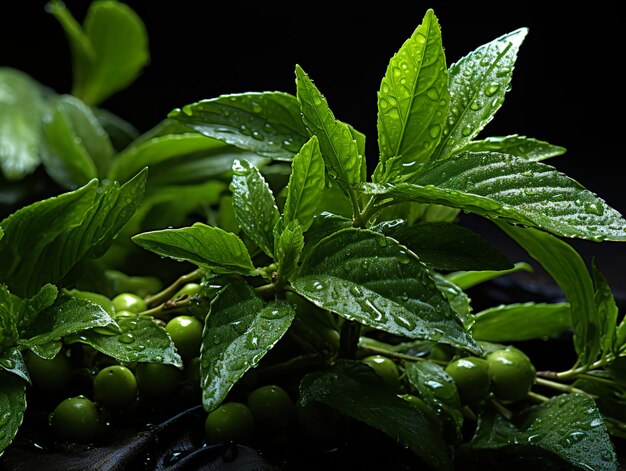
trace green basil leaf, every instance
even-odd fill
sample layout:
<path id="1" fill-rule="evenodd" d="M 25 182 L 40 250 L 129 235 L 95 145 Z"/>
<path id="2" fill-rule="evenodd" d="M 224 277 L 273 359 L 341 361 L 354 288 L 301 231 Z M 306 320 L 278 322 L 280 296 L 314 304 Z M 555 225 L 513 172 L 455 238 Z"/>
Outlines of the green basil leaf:
<path id="1" fill-rule="evenodd" d="M 72 50 L 73 68 L 73 84 L 72 93 L 90 105 L 97 105 L 113 94 L 125 88 L 134 81 L 150 58 L 147 33 L 141 18 L 127 5 L 121 2 L 110 0 L 99 0 L 91 3 L 82 28 L 75 20 L 62 2 L 56 0 L 49 3 L 47 10 L 58 19 L 64 29 Z"/>
<path id="2" fill-rule="evenodd" d="M 233 206 L 236 218 L 241 228 L 268 256 L 272 257 L 274 244 L 273 229 L 280 216 L 273 194 L 266 181 L 255 166 L 244 160 L 235 160 L 233 164 L 233 176 L 231 185 L 233 197 Z"/>
<path id="3" fill-rule="evenodd" d="M 472 329 L 473 336 L 479 340 L 502 343 L 555 338 L 572 327 L 571 311 L 569 303 L 537 303 L 529 302 L 526 303 L 503 305 L 487 309 L 475 314 Z"/>
<path id="4" fill-rule="evenodd" d="M 44 88 L 28 75 L 18 70 L 7 67 L 0 67 L 0 174 L 9 180 L 18 180 L 33 172 L 40 165 L 42 132 L 41 125 L 45 111 Z"/>
<path id="5" fill-rule="evenodd" d="M 416 254 L 423 263 L 437 269 L 444 270 L 503 270 L 513 267 L 513 262 L 495 248 L 493 244 L 475 232 L 456 223 L 436 222 L 423 222 L 407 226 L 394 228 L 383 233 L 397 240 Z"/>
<path id="6" fill-rule="evenodd" d="M 533 272 L 533 268 L 531 265 L 525 262 L 516 262 L 512 268 L 504 270 L 463 271 L 460 271 L 447 274 L 446 278 L 454 283 L 462 289 L 466 290 L 480 284 L 505 275 L 521 271 Z"/>
<path id="7" fill-rule="evenodd" d="M 442 43 L 439 23 L 432 9 L 428 9 L 421 24 L 390 60 L 378 94 L 378 139 L 380 150 L 380 163 L 384 168 L 391 157 L 402 156 L 391 168 L 385 168 L 386 177 L 383 181 L 393 181 L 393 173 L 417 173 L 433 152 L 442 135 L 450 99 L 445 55 Z"/>
<path id="8" fill-rule="evenodd" d="M 17 307 L 17 319 L 19 327 L 22 328 L 30 323 L 34 317 L 44 310 L 52 306 L 56 300 L 58 293 L 56 286 L 49 284 L 44 284 L 34 296 L 22 300 Z"/>
<path id="9" fill-rule="evenodd" d="M 23 380 L 12 374 L 0 370 L 0 431 L 0 456 L 10 444 L 11 444 L 17 433 L 23 421 L 26 408 L 26 386 Z"/>
<path id="10" fill-rule="evenodd" d="M 70 297 L 62 300 L 57 304 L 42 311 L 32 318 L 21 334 L 20 345 L 27 348 L 44 344 L 61 339 L 72 334 L 97 327 L 109 327 L 117 328 L 117 322 L 99 305 L 84 299 Z"/>
<path id="11" fill-rule="evenodd" d="M 0 357 L 0 372 L 3 371 L 15 375 L 30 384 L 30 378 L 27 367 L 21 352 L 17 347 L 13 347 L 3 353 Z"/>
<path id="12" fill-rule="evenodd" d="M 600 347 L 603 354 L 612 353 L 616 348 L 616 327 L 619 311 L 616 301 L 608 281 L 601 271 L 597 261 L 594 257 L 592 260 L 592 276 L 594 288 L 594 301 L 596 306 L 600 327 Z"/>
<path id="13" fill-rule="evenodd" d="M 415 180 L 415 184 L 381 185 L 365 184 L 366 192 L 377 194 L 378 199 L 390 198 L 400 201 L 410 201 L 436 203 L 460 208 L 490 218 L 503 218 L 512 222 L 540 228 L 560 236 L 598 241 L 626 241 L 626 221 L 621 214 L 596 195 L 549 165 L 503 154 L 462 152 L 457 156 L 432 164 Z"/>
<path id="14" fill-rule="evenodd" d="M 300 386 L 300 402 L 305 405 L 316 400 L 335 408 L 341 413 L 363 422 L 385 433 L 412 451 L 428 466 L 438 470 L 452 470 L 453 466 L 450 448 L 438 434 L 434 433 L 431 424 L 425 415 L 391 391 L 371 367 L 360 362 L 339 359 L 333 367 L 320 373 L 312 373 L 304 377 Z"/>
<path id="15" fill-rule="evenodd" d="M 206 225 L 202 223 L 194 223 L 191 227 L 153 231 L 136 235 L 131 239 L 140 246 L 161 256 L 172 258 L 179 261 L 187 261 L 201 267 L 209 269 L 217 273 L 237 273 L 245 275 L 255 274 L 255 269 L 243 241 L 234 234 L 225 231 L 219 228 Z"/>
<path id="16" fill-rule="evenodd" d="M 297 97 L 300 105 L 304 122 L 310 134 L 317 136 L 328 176 L 337 183 L 346 195 L 354 195 L 361 182 L 361 168 L 363 160 L 360 154 L 357 142 L 353 137 L 350 127 L 335 118 L 324 97 L 301 67 L 296 66 Z"/>
<path id="17" fill-rule="evenodd" d="M 225 95 L 187 105 L 180 109 L 173 110 L 168 117 L 204 135 L 224 142 L 241 149 L 278 160 L 291 160 L 309 137 L 301 118 L 299 104 L 293 95 L 280 92 L 263 92 Z"/>
<path id="18" fill-rule="evenodd" d="M 60 352 L 63 347 L 63 341 L 53 341 L 44 344 L 32 346 L 30 349 L 33 353 L 41 358 L 49 360 L 53 359 Z"/>
<path id="19" fill-rule="evenodd" d="M 409 382 L 417 391 L 419 395 L 432 410 L 437 412 L 437 415 L 445 417 L 444 420 L 452 426 L 456 433 L 457 440 L 461 438 L 461 431 L 464 421 L 460 399 L 456 385 L 453 378 L 447 373 L 443 367 L 431 362 L 426 362 L 417 361 L 413 362 L 405 362 L 405 373 Z"/>
<path id="20" fill-rule="evenodd" d="M 146 166 L 150 167 L 168 160 L 200 152 L 222 151 L 228 147 L 223 143 L 198 133 L 187 132 L 183 133 L 160 135 L 147 140 L 142 140 L 136 143 L 132 143 L 121 152 L 115 156 L 108 173 L 108 179 L 123 181 Z"/>
<path id="21" fill-rule="evenodd" d="M 287 196 L 283 211 L 286 224 L 296 219 L 305 233 L 310 226 L 320 201 L 321 194 L 325 186 L 325 168 L 323 159 L 316 136 L 312 136 L 293 159 L 290 176 L 287 188 Z"/>
<path id="22" fill-rule="evenodd" d="M 16 345 L 18 340 L 18 331 L 16 319 L 13 314 L 4 304 L 0 304 L 0 357 L 10 348 Z"/>
<path id="23" fill-rule="evenodd" d="M 527 34 L 527 28 L 520 28 L 483 45 L 449 67 L 449 89 L 451 97 L 447 120 L 443 132 L 443 136 L 433 156 L 437 159 L 444 159 L 453 155 L 476 136 L 491 120 L 502 104 L 510 84 L 515 63 L 519 49 Z"/>
<path id="24" fill-rule="evenodd" d="M 115 318 L 121 331 L 110 335 L 101 334 L 93 330 L 83 332 L 66 338 L 66 343 L 81 343 L 89 345 L 100 352 L 121 362 L 146 362 L 167 364 L 182 368 L 183 363 L 169 334 L 149 316 L 120 316 Z"/>
<path id="25" fill-rule="evenodd" d="M 283 281 L 289 280 L 296 272 L 304 246 L 304 240 L 303 231 L 297 220 L 292 220 L 285 226 L 276 240 L 275 254 L 275 259 L 278 265 L 278 280 Z"/>
<path id="26" fill-rule="evenodd" d="M 530 256 L 539 262 L 562 290 L 571 307 L 571 316 L 574 333 L 574 344 L 577 354 L 582 365 L 588 365 L 595 361 L 600 351 L 600 337 L 602 330 L 602 323 L 595 303 L 593 282 L 585 262 L 579 253 L 570 245 L 554 236 L 536 229 L 518 227 L 503 223 L 497 222 L 498 226 L 508 235 L 527 251 Z"/>
<path id="27" fill-rule="evenodd" d="M 98 258 L 107 250 L 114 238 L 140 205 L 147 177 L 146 171 L 143 171 L 122 186 L 115 182 L 98 189 L 98 182 L 94 180 L 78 190 L 40 201 L 19 210 L 0 223 L 6 235 L 0 242 L 0 262 L 4 268 L 0 273 L 0 282 L 5 282 L 13 292 L 21 296 L 30 296 L 46 283 L 58 284 L 80 262 L 86 258 Z M 47 231 L 41 232 L 43 226 Z"/>
<path id="28" fill-rule="evenodd" d="M 450 344 L 473 351 L 480 352 L 480 348 L 465 330 L 461 321 L 452 309 L 446 297 L 437 287 L 431 278 L 427 269 L 414 254 L 394 240 L 369 230 L 349 228 L 337 232 L 319 242 L 303 261 L 300 272 L 291 282 L 295 291 L 320 307 L 336 313 L 349 320 L 356 321 L 377 329 L 406 337 L 428 339 Z"/>
<path id="29" fill-rule="evenodd" d="M 232 387 L 250 368 L 254 368 L 268 351 L 281 339 L 293 321 L 295 312 L 289 303 L 282 301 L 273 301 L 266 304 L 247 284 L 240 281 L 226 286 L 211 303 L 211 307 L 204 328 L 200 359 L 201 383 L 203 393 L 202 398 L 204 409 L 210 411 L 216 408 L 224 399 Z"/>
<path id="30" fill-rule="evenodd" d="M 101 108 L 92 107 L 92 110 L 98 121 L 107 134 L 113 147 L 114 151 L 118 152 L 130 145 L 133 141 L 139 137 L 139 132 L 135 126 L 113 113 L 105 109 Z M 141 169 L 141 167 L 135 171 L 122 180 L 126 180 Z"/>
<path id="31" fill-rule="evenodd" d="M 46 144 L 45 150 L 42 154 L 42 161 L 48 174 L 60 185 L 66 188 L 74 188 L 85 184 L 93 178 L 105 175 L 114 151 L 108 135 L 101 125 L 90 108 L 77 98 L 70 95 L 62 95 L 54 100 L 50 119 L 44 123 L 44 133 Z"/>
<path id="32" fill-rule="evenodd" d="M 457 285 L 449 279 L 442 275 L 436 272 L 431 272 L 431 276 L 437 287 L 440 291 L 446 295 L 452 309 L 461 320 L 465 329 L 470 329 L 473 323 L 473 317 L 471 314 L 472 309 L 469 296 Z"/>
<path id="33" fill-rule="evenodd" d="M 484 415 L 480 418 L 477 430 L 469 445 L 472 451 L 487 451 L 502 450 L 509 453 L 518 462 L 541 451 L 547 453 L 547 458 L 558 458 L 574 469 L 601 471 L 614 471 L 618 468 L 615 452 L 602 417 L 591 397 L 577 394 L 564 394 L 552 398 L 544 404 L 532 407 L 525 412 L 520 420 L 514 424 L 509 422 L 499 414 Z"/>
<path id="34" fill-rule="evenodd" d="M 506 136 L 488 137 L 482 140 L 468 142 L 462 149 L 463 151 L 478 152 L 482 152 L 486 151 L 503 153 L 523 158 L 532 161 L 538 161 L 564 154 L 567 150 L 560 146 L 553 145 L 543 141 L 515 134 Z"/>

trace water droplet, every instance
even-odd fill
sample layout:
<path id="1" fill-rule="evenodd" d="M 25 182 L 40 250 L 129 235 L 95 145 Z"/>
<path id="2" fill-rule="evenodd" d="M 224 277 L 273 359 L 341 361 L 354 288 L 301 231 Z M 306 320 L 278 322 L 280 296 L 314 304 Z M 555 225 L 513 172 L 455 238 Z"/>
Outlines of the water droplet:
<path id="1" fill-rule="evenodd" d="M 127 332 L 118 336 L 118 341 L 125 344 L 129 344 L 135 341 L 134 337 L 131 333 Z"/>
<path id="2" fill-rule="evenodd" d="M 253 101 L 252 104 L 252 111 L 255 113 L 260 113 L 262 110 L 262 106 L 258 103 Z"/>
<path id="3" fill-rule="evenodd" d="M 410 258 L 405 250 L 400 250 L 396 258 L 401 264 L 407 264 L 410 262 Z"/>
<path id="4" fill-rule="evenodd" d="M 246 342 L 247 348 L 252 349 L 257 349 L 259 346 L 259 340 L 257 336 L 253 334 L 251 334 L 246 337 Z"/>
<path id="5" fill-rule="evenodd" d="M 388 107 L 388 103 L 387 100 L 383 99 L 381 99 L 379 104 L 382 109 L 384 109 Z"/>
<path id="6" fill-rule="evenodd" d="M 15 367 L 15 363 L 13 360 L 6 358 L 0 358 L 0 366 L 6 369 L 12 369 Z"/>
<path id="7" fill-rule="evenodd" d="M 233 164 L 232 169 L 233 173 L 238 176 L 246 176 L 248 173 L 248 169 L 243 165 L 241 161 L 237 160 L 235 160 Z"/>
<path id="8" fill-rule="evenodd" d="M 338 175 L 336 170 L 332 168 L 329 168 L 327 171 L 328 176 L 333 179 L 336 179 Z"/>
<path id="9" fill-rule="evenodd" d="M 415 330 L 416 326 L 416 322 L 411 319 L 409 319 L 403 316 L 397 314 L 392 317 L 397 325 L 409 331 Z"/>
<path id="10" fill-rule="evenodd" d="M 473 129 L 471 125 L 466 125 L 462 130 L 462 135 L 465 137 L 469 136 L 472 133 Z"/>
<path id="11" fill-rule="evenodd" d="M 241 320 L 237 320 L 230 323 L 231 327 L 237 332 L 241 334 L 242 333 L 246 331 L 246 327 L 245 323 Z"/>
<path id="12" fill-rule="evenodd" d="M 320 291 L 324 289 L 324 285 L 320 282 L 319 281 L 315 281 L 313 284 L 313 288 L 318 291 Z"/>
<path id="13" fill-rule="evenodd" d="M 158 363 L 163 363 L 164 359 L 162 356 L 158 355 L 154 357 L 153 362 Z"/>
<path id="14" fill-rule="evenodd" d="M 394 67 L 392 72 L 394 77 L 400 77 L 402 74 L 402 72 L 400 68 L 396 67 Z"/>
<path id="15" fill-rule="evenodd" d="M 417 43 L 422 44 L 422 45 L 426 43 L 426 39 L 425 35 L 421 34 L 416 34 L 415 39 Z"/>
<path id="16" fill-rule="evenodd" d="M 313 98 L 314 105 L 319 106 L 322 104 L 322 101 L 320 97 L 317 96 Z"/>
<path id="17" fill-rule="evenodd" d="M 589 203 L 585 205 L 585 210 L 586 212 L 597 216 L 601 216 L 604 212 L 604 209 L 602 205 L 596 202 L 592 203 Z"/>
<path id="18" fill-rule="evenodd" d="M 183 105 L 182 111 L 185 115 L 190 116 L 194 115 L 193 114 L 193 108 L 189 105 L 185 105 L 184 107 Z"/>
<path id="19" fill-rule="evenodd" d="M 384 247 L 387 246 L 387 239 L 384 237 L 379 237 L 376 239 L 378 244 L 380 247 Z"/>
<path id="20" fill-rule="evenodd" d="M 350 287 L 349 290 L 352 295 L 356 297 L 361 297 L 363 296 L 363 292 L 361 288 L 358 286 L 354 285 Z"/>
<path id="21" fill-rule="evenodd" d="M 430 137 L 434 139 L 438 137 L 441 131 L 441 126 L 437 124 L 436 124 L 429 126 L 429 133 Z"/>
<path id="22" fill-rule="evenodd" d="M 260 141 L 262 141 L 264 140 L 264 136 L 260 132 L 255 130 L 255 131 L 252 132 L 252 135 L 253 139 Z"/>
<path id="23" fill-rule="evenodd" d="M 145 350 L 146 346 L 142 344 L 138 344 L 134 346 L 133 349 L 139 352 Z"/>
<path id="24" fill-rule="evenodd" d="M 281 313 L 281 311 L 277 309 L 266 309 L 262 311 L 262 317 L 273 320 L 282 318 L 283 317 L 283 313 Z"/>
<path id="25" fill-rule="evenodd" d="M 484 94 L 489 97 L 495 95 L 498 90 L 499 90 L 500 86 L 498 83 L 493 82 L 485 88 Z"/>
<path id="26" fill-rule="evenodd" d="M 479 110 L 482 106 L 479 102 L 475 101 L 470 105 L 470 109 L 474 111 L 475 111 Z"/>
<path id="27" fill-rule="evenodd" d="M 426 92 L 427 97 L 432 100 L 435 101 L 439 100 L 439 94 L 437 90 L 434 87 L 430 87 Z"/>

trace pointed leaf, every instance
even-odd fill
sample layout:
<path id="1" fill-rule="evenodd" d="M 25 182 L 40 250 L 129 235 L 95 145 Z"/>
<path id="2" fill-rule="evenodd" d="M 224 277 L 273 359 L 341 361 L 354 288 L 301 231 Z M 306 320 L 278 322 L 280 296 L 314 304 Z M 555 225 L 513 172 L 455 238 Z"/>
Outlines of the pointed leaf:
<path id="1" fill-rule="evenodd" d="M 44 344 L 61 339 L 66 336 L 96 327 L 105 327 L 110 326 L 117 329 L 117 323 L 102 307 L 85 299 L 69 297 L 62 300 L 56 305 L 46 309 L 34 316 L 21 334 L 20 345 L 27 348 Z"/>
<path id="2" fill-rule="evenodd" d="M 461 321 L 456 315 L 445 296 L 437 287 L 429 275 L 428 269 L 420 262 L 414 254 L 394 240 L 369 230 L 351 228 L 339 231 L 319 242 L 303 261 L 299 275 L 291 281 L 292 286 L 298 293 L 317 305 L 351 320 L 391 333 L 412 338 L 430 339 L 454 345 L 474 351 L 481 350 L 464 329 Z"/>
<path id="3" fill-rule="evenodd" d="M 285 281 L 290 279 L 297 270 L 300 259 L 304 246 L 304 238 L 302 229 L 296 220 L 288 223 L 281 232 L 276 242 L 275 255 L 275 259 L 278 266 L 278 277 L 279 281 Z"/>
<path id="4" fill-rule="evenodd" d="M 498 222 L 498 226 L 508 235 L 525 249 L 531 257 L 541 264 L 546 271 L 554 280 L 564 293 L 571 307 L 571 316 L 574 333 L 574 345 L 582 365 L 588 365 L 597 359 L 600 349 L 600 334 L 602 330 L 602 324 L 594 298 L 594 291 L 593 282 L 585 262 L 579 253 L 570 245 L 554 236 L 533 228 L 524 228 Z"/>
<path id="5" fill-rule="evenodd" d="M 232 180 L 233 206 L 236 218 L 241 228 L 268 256 L 272 257 L 274 244 L 273 229 L 280 216 L 273 194 L 266 181 L 255 166 L 244 160 L 235 160 L 233 164 L 233 176 Z"/>
<path id="6" fill-rule="evenodd" d="M 392 392 L 370 366 L 356 361 L 338 360 L 332 368 L 320 373 L 312 373 L 304 377 L 300 385 L 301 397 L 300 402 L 305 405 L 314 401 L 321 402 L 335 408 L 343 414 L 361 421 L 385 433 L 406 447 L 411 449 L 421 460 L 433 469 L 442 470 L 453 470 L 451 451 L 440 436 L 433 432 L 432 425 L 422 412 L 418 410 Z"/>
<path id="7" fill-rule="evenodd" d="M 479 340 L 502 343 L 535 340 L 544 340 L 556 337 L 572 328 L 571 312 L 569 303 L 538 303 L 528 302 L 528 303 L 504 305 L 484 310 L 475 314 L 472 329 L 473 336 Z"/>
<path id="8" fill-rule="evenodd" d="M 14 375 L 26 382 L 30 384 L 30 378 L 27 367 L 21 352 L 18 348 L 14 347 L 8 350 L 1 355 L 0 356 L 0 372 L 6 372 Z M 2 308 L 0 306 L 0 314 Z"/>
<path id="9" fill-rule="evenodd" d="M 15 375 L 0 370 L 0 431 L 0 456 L 14 439 L 23 421 L 24 415 L 26 408 L 26 386 L 24 381 Z"/>
<path id="10" fill-rule="evenodd" d="M 254 368 L 268 351 L 280 340 L 292 323 L 295 313 L 290 304 L 284 301 L 273 301 L 266 304 L 261 298 L 256 295 L 253 289 L 243 282 L 236 282 L 225 287 L 212 302 L 205 324 L 201 349 L 200 364 L 203 407 L 207 411 L 212 411 L 223 401 L 232 387 L 250 368 Z"/>
<path id="11" fill-rule="evenodd" d="M 503 153 L 523 158 L 532 161 L 539 161 L 564 154 L 567 150 L 560 146 L 552 145 L 543 141 L 515 134 L 506 136 L 488 137 L 482 140 L 469 142 L 463 147 L 462 151 L 478 152 L 482 152 L 486 151 Z"/>
<path id="12" fill-rule="evenodd" d="M 300 104 L 304 122 L 310 134 L 317 136 L 324 160 L 327 173 L 330 178 L 336 182 L 346 195 L 352 195 L 361 182 L 361 166 L 363 162 L 362 157 L 359 153 L 358 145 L 352 134 L 350 127 L 335 118 L 327 103 L 326 99 L 317 88 L 302 68 L 296 66 L 297 97 Z"/>
<path id="13" fill-rule="evenodd" d="M 423 163 L 427 162 L 441 137 L 446 118 L 450 98 L 445 56 L 441 38 L 441 30 L 433 9 L 428 9 L 421 24 L 390 60 L 378 94 L 378 139 L 380 150 L 380 160 L 383 167 L 390 158 L 401 155 L 400 171 L 404 174 L 417 172 Z M 389 174 L 389 169 L 385 168 L 387 175 L 386 181 L 390 181 L 394 176 Z"/>
<path id="14" fill-rule="evenodd" d="M 525 262 L 516 262 L 512 268 L 504 270 L 463 271 L 455 272 L 445 275 L 447 279 L 453 282 L 462 289 L 466 290 L 475 286 L 505 275 L 522 271 L 532 272 L 533 268 L 531 265 Z"/>
<path id="15" fill-rule="evenodd" d="M 435 159 L 444 159 L 453 155 L 476 136 L 491 120 L 504 101 L 505 94 L 509 87 L 518 51 L 528 32 L 527 28 L 521 28 L 502 36 L 478 48 L 449 67 L 449 78 L 450 104 L 447 121 L 443 131 L 443 136 L 434 155 Z"/>
<path id="16" fill-rule="evenodd" d="M 206 136 L 219 140 L 236 147 L 278 160 L 291 160 L 309 137 L 301 117 L 299 104 L 293 95 L 279 92 L 263 92 L 225 95 L 187 105 L 180 109 L 173 110 L 168 117 Z"/>
<path id="17" fill-rule="evenodd" d="M 602 417 L 591 397 L 577 394 L 564 394 L 552 398 L 544 404 L 530 408 L 516 424 L 509 423 L 499 414 L 484 415 L 480 418 L 477 431 L 469 445 L 471 449 L 491 452 L 501 450 L 508 454 L 518 463 L 526 457 L 535 456 L 542 451 L 547 454 L 545 458 L 558 458 L 571 469 L 602 471 L 614 471 L 618 468 L 615 452 Z"/>
<path id="18" fill-rule="evenodd" d="M 284 217 L 286 223 L 297 219 L 304 233 L 311 224 L 325 186 L 325 171 L 324 162 L 316 136 L 312 136 L 293 159 L 291 173 L 287 188 L 287 196 L 284 208 Z"/>
<path id="19" fill-rule="evenodd" d="M 151 316 L 123 316 L 115 317 L 121 331 L 108 334 L 103 334 L 92 330 L 68 337 L 64 340 L 68 343 L 80 343 L 89 345 L 98 351 L 121 362 L 146 362 L 167 364 L 182 368 L 183 363 L 170 336 L 164 328 L 156 323 Z"/>
<path id="20" fill-rule="evenodd" d="M 540 228 L 560 236 L 598 241 L 626 241 L 626 221 L 621 214 L 596 195 L 549 165 L 503 154 L 463 152 L 457 156 L 432 164 L 415 180 L 415 184 L 382 185 L 366 184 L 365 191 L 375 194 L 381 200 L 390 198 L 400 201 L 408 201 L 436 203 L 459 208 L 490 218 L 503 218 L 512 222 Z"/>
<path id="21" fill-rule="evenodd" d="M 43 87 L 28 75 L 16 69 L 5 67 L 0 67 L 0 174 L 9 180 L 18 180 L 33 172 L 39 166 L 41 153 L 41 141 L 42 137 L 41 124 L 45 110 L 44 93 Z"/>
<path id="22" fill-rule="evenodd" d="M 132 237 L 133 242 L 161 256 L 168 257 L 181 261 L 187 261 L 201 267 L 209 269 L 217 273 L 237 273 L 250 276 L 255 270 L 244 243 L 234 234 L 225 231 L 219 228 L 206 225 L 202 223 L 195 223 L 190 227 L 175 229 L 168 229 L 143 233 Z"/>
<path id="23" fill-rule="evenodd" d="M 594 300 L 596 307 L 600 325 L 600 345 L 602 354 L 607 354 L 614 351 L 616 339 L 616 326 L 619 310 L 611 288 L 606 278 L 600 270 L 597 260 L 593 257 L 592 262 L 592 276 L 594 287 Z"/>

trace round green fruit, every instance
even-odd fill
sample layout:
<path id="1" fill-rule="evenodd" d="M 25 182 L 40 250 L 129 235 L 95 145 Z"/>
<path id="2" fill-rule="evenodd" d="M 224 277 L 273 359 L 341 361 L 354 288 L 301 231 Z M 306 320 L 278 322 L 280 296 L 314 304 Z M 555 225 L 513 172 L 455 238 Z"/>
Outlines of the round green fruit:
<path id="1" fill-rule="evenodd" d="M 456 385 L 462 403 L 468 405 L 473 405 L 478 403 L 487 397 L 490 391 L 490 386 L 489 365 L 486 360 L 476 357 L 466 357 L 456 359 L 448 364 L 445 369 L 448 374 L 452 377 Z"/>
<path id="2" fill-rule="evenodd" d="M 98 411 L 94 402 L 84 396 L 78 396 L 62 400 L 56 407 L 51 416 L 50 423 L 54 433 L 61 440 L 83 443 L 88 443 L 93 441 L 97 437 L 100 426 Z"/>
<path id="3" fill-rule="evenodd" d="M 260 430 L 265 430 L 271 432 L 286 432 L 295 415 L 294 404 L 290 396 L 285 389 L 277 385 L 270 384 L 262 386 L 252 391 L 248 397 L 247 404 L 255 419 L 256 424 Z"/>
<path id="4" fill-rule="evenodd" d="M 154 363 L 139 363 L 135 370 L 135 374 L 138 386 L 139 394 L 144 397 L 154 399 L 162 399 L 173 395 L 181 386 L 182 375 L 180 370 L 173 365 Z"/>
<path id="5" fill-rule="evenodd" d="M 383 379 L 388 386 L 395 391 L 400 390 L 400 373 L 396 364 L 390 359 L 381 355 L 371 355 L 362 359 L 361 361 L 373 368 Z"/>
<path id="6" fill-rule="evenodd" d="M 201 290 L 201 285 L 197 283 L 186 283 L 173 297 L 172 299 L 175 300 L 184 296 L 186 296 L 190 298 L 199 294 Z"/>
<path id="7" fill-rule="evenodd" d="M 135 376 L 129 368 L 121 365 L 111 365 L 99 371 L 94 380 L 93 388 L 94 390 L 94 397 L 97 402 L 112 409 L 123 409 L 134 403 L 137 397 L 138 388 Z"/>
<path id="8" fill-rule="evenodd" d="M 53 359 L 44 359 L 28 350 L 25 356 L 25 361 L 32 384 L 35 389 L 56 396 L 64 392 L 69 385 L 72 375 L 73 366 L 71 360 L 62 352 L 58 353 Z"/>
<path id="9" fill-rule="evenodd" d="M 126 292 L 116 295 L 112 300 L 113 306 L 116 312 L 121 311 L 129 311 L 133 313 L 138 313 L 147 310 L 147 305 L 143 298 L 133 293 Z"/>
<path id="10" fill-rule="evenodd" d="M 207 415 L 205 422 L 205 438 L 210 443 L 246 442 L 252 439 L 255 431 L 255 422 L 253 414 L 247 405 L 237 402 L 229 402 L 221 405 Z"/>
<path id="11" fill-rule="evenodd" d="M 487 355 L 486 360 L 489 365 L 489 372 L 491 379 L 491 387 L 495 397 L 501 400 L 510 401 L 516 401 L 525 398 L 534 383 L 536 371 L 528 356 L 518 349 L 513 347 L 506 347 L 492 352 Z"/>
<path id="12" fill-rule="evenodd" d="M 186 315 L 180 315 L 173 318 L 167 322 L 165 329 L 172 339 L 178 352 L 185 361 L 198 356 L 200 352 L 200 347 L 202 340 L 203 323 L 195 317 Z"/>

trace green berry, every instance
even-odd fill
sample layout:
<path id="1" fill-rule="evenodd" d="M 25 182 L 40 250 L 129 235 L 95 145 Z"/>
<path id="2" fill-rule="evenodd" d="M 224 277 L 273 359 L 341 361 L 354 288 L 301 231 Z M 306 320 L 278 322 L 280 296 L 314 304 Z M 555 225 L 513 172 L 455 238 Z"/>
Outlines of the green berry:
<path id="1" fill-rule="evenodd" d="M 362 359 L 361 361 L 367 364 L 375 370 L 383 379 L 388 386 L 395 391 L 400 390 L 400 374 L 397 365 L 390 359 L 381 355 L 371 355 Z"/>
<path id="2" fill-rule="evenodd" d="M 84 396 L 76 396 L 62 401 L 56 406 L 51 417 L 50 423 L 55 434 L 59 439 L 69 441 L 81 443 L 88 443 L 93 441 L 97 437 L 100 426 L 98 412 L 96 404 Z"/>
<path id="3" fill-rule="evenodd" d="M 199 294 L 201 290 L 201 285 L 197 283 L 187 283 L 171 298 L 175 300 L 177 299 L 186 296 L 190 298 Z"/>
<path id="4" fill-rule="evenodd" d="M 133 293 L 126 292 L 116 295 L 112 300 L 113 306 L 116 312 L 121 311 L 129 311 L 133 313 L 138 313 L 147 310 L 147 305 L 143 298 Z"/>
<path id="5" fill-rule="evenodd" d="M 476 357 L 463 357 L 455 360 L 448 364 L 445 370 L 453 379 L 456 385 L 462 403 L 468 405 L 473 405 L 478 403 L 487 397 L 490 391 L 490 386 L 489 365 L 486 360 Z"/>
<path id="6" fill-rule="evenodd" d="M 491 379 L 493 393 L 496 398 L 507 401 L 516 401 L 525 398 L 534 383 L 536 371 L 528 356 L 518 349 L 513 347 L 507 347 L 492 352 L 487 355 L 486 359 L 489 365 L 489 372 Z"/>
<path id="7" fill-rule="evenodd" d="M 252 439 L 255 429 L 255 423 L 253 414 L 247 405 L 237 402 L 229 402 L 221 405 L 216 409 L 208 414 L 205 421 L 205 438 L 210 443 L 246 442 Z"/>
<path id="8" fill-rule="evenodd" d="M 40 391 L 57 396 L 64 392 L 68 386 L 71 380 L 73 367 L 70 359 L 62 352 L 58 353 L 53 359 L 44 359 L 28 350 L 25 356 L 25 360 L 29 375 L 34 388 Z"/>
<path id="9" fill-rule="evenodd" d="M 129 368 L 121 365 L 111 365 L 99 371 L 95 378 L 93 386 L 94 390 L 94 398 L 100 403 L 113 409 L 122 409 L 127 407 L 134 403 L 137 397 L 138 388 L 135 376 Z"/>
<path id="10" fill-rule="evenodd" d="M 154 399 L 162 399 L 172 396 L 180 388 L 182 378 L 181 371 L 173 365 L 154 363 L 139 363 L 136 368 L 135 373 L 138 385 L 138 389 L 141 396 Z"/>
<path id="11" fill-rule="evenodd" d="M 259 387 L 250 393 L 247 400 L 247 404 L 255 419 L 256 424 L 260 430 L 265 430 L 271 432 L 285 432 L 292 421 L 295 413 L 293 401 L 285 389 L 277 385 L 272 384 Z"/>
<path id="12" fill-rule="evenodd" d="M 200 352 L 200 347 L 202 340 L 203 323 L 195 317 L 186 315 L 180 315 L 167 322 L 165 329 L 172 339 L 175 345 L 177 350 L 183 359 L 187 360 L 198 356 Z"/>

